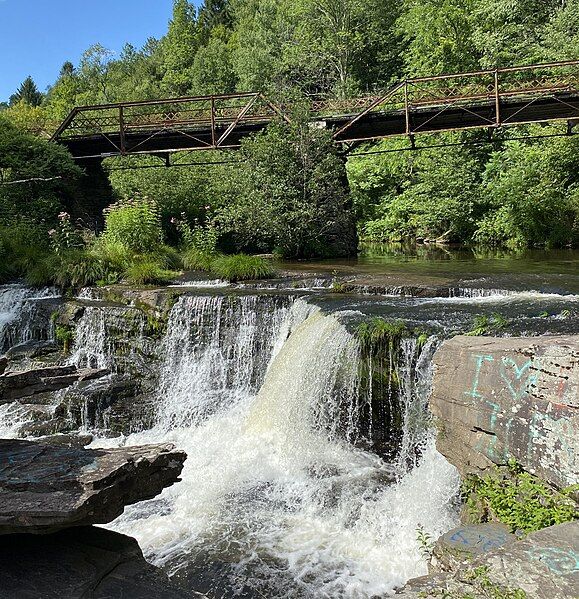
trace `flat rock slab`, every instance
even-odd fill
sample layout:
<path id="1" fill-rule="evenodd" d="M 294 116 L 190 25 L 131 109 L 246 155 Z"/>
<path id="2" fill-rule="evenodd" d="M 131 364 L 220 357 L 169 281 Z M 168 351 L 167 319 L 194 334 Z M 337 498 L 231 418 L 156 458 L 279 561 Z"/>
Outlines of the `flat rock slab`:
<path id="1" fill-rule="evenodd" d="M 68 387 L 75 383 L 102 377 L 110 372 L 106 369 L 79 369 L 75 366 L 69 365 L 65 366 L 54 366 L 43 368 L 36 368 L 18 372 L 11 372 L 0 375 L 0 404 L 26 399 L 50 391 L 57 391 Z"/>
<path id="2" fill-rule="evenodd" d="M 187 455 L 168 444 L 108 449 L 87 449 L 20 440 L 0 440 L 0 534 L 23 533 L 46 533 L 73 526 L 107 523 L 119 516 L 127 505 L 155 497 L 166 487 L 177 481 Z"/>
<path id="3" fill-rule="evenodd" d="M 107 530 L 94 527 L 81 527 L 46 535 L 7 535 L 0 538 L 0 597 L 10 599 L 181 599 L 203 598 L 203 596 L 192 591 L 186 592 L 177 588 L 162 571 L 146 562 L 135 539 Z"/>
<path id="4" fill-rule="evenodd" d="M 559 487 L 575 484 L 579 479 L 579 336 L 545 336 L 530 338 L 503 338 L 458 336 L 443 343 L 434 356 L 435 372 L 430 403 L 439 431 L 436 446 L 462 474 L 479 473 L 496 464 L 504 464 L 513 457 L 528 471 Z"/>
<path id="5" fill-rule="evenodd" d="M 487 523 L 483 524 L 463 526 L 453 529 L 439 538 L 435 545 L 429 570 L 433 573 L 439 571 L 454 571 L 466 562 L 505 545 L 516 541 L 517 537 L 511 533 L 506 525 L 499 523 Z"/>
<path id="6" fill-rule="evenodd" d="M 458 571 L 451 573 L 441 573 L 412 580 L 400 594 L 400 599 L 433 599 L 442 597 L 445 590 L 450 596 L 488 597 L 493 595 L 488 593 L 484 595 L 481 589 L 490 584 L 494 589 L 520 589 L 525 592 L 527 599 L 577 599 L 579 595 L 579 520 L 550 527 L 530 534 L 525 538 L 508 544 L 484 554 L 461 566 Z M 477 576 L 477 568 L 481 573 Z"/>

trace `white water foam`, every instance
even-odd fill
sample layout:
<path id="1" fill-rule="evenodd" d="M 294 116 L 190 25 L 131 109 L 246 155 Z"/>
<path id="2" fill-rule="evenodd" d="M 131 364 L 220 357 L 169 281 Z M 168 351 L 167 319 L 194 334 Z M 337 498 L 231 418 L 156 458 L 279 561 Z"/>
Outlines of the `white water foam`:
<path id="1" fill-rule="evenodd" d="M 0 350 L 33 339 L 35 335 L 35 329 L 45 330 L 46 334 L 50 334 L 51 322 L 38 322 L 35 316 L 35 309 L 37 301 L 53 298 L 58 298 L 59 294 L 55 288 L 45 288 L 37 289 L 17 284 L 0 286 Z"/>
<path id="2" fill-rule="evenodd" d="M 433 538 L 452 527 L 456 518 L 450 502 L 459 488 L 456 470 L 437 453 L 431 440 L 424 443 L 424 454 L 417 467 L 407 471 L 407 463 L 387 464 L 374 454 L 357 449 L 346 440 L 355 440 L 360 407 L 357 386 L 358 346 L 339 320 L 297 301 L 292 310 L 282 306 L 257 309 L 246 297 L 231 307 L 217 298 L 183 298 L 173 311 L 166 342 L 167 358 L 158 426 L 125 439 L 124 443 L 173 442 L 188 453 L 181 482 L 166 490 L 160 498 L 129 507 L 112 527 L 137 537 L 150 561 L 192 581 L 221 563 L 217 582 L 230 598 L 245 587 L 272 598 L 367 598 L 391 593 L 411 577 L 427 573 L 416 534 L 419 526 Z M 257 320 L 252 311 L 269 314 L 267 322 Z M 232 322 L 239 322 L 237 336 L 231 337 Z M 429 368 L 422 370 L 426 386 Z M 97 445 L 110 445 L 112 440 L 101 440 Z M 431 348 L 424 351 L 425 366 Z M 209 313 L 213 324 L 207 331 Z M 407 421 L 413 420 L 409 406 Z"/>

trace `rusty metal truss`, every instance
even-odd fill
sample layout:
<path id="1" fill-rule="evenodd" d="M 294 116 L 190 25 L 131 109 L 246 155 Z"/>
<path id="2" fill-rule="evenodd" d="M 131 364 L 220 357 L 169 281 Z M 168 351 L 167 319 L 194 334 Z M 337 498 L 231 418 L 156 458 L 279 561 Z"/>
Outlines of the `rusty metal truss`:
<path id="1" fill-rule="evenodd" d="M 336 143 L 351 144 L 394 136 L 407 135 L 412 139 L 418 134 L 481 128 L 494 128 L 538 122 L 567 121 L 571 128 L 579 119 L 579 60 L 409 79 L 396 83 L 383 93 L 348 99 L 313 99 L 310 108 L 311 120 L 317 125 L 331 130 Z M 237 149 L 244 137 L 262 129 L 271 121 L 278 118 L 290 121 L 291 106 L 278 106 L 261 93 L 240 93 L 236 94 L 192 97 L 76 107 L 53 135 L 52 140 L 67 146 L 76 159 L 143 154 L 168 155 L 176 151 Z"/>

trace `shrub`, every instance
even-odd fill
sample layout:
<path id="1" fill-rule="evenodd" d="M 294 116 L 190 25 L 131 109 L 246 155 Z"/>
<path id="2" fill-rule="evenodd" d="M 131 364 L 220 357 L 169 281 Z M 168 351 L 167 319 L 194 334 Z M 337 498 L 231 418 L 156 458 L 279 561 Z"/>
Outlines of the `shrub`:
<path id="1" fill-rule="evenodd" d="M 55 331 L 55 336 L 57 341 L 62 347 L 63 351 L 65 354 L 69 353 L 72 343 L 74 339 L 74 332 L 72 328 L 68 326 L 61 325 L 57 325 Z"/>
<path id="2" fill-rule="evenodd" d="M 123 200 L 113 205 L 106 210 L 105 230 L 103 236 L 107 243 L 111 242 L 123 245 L 133 253 L 147 253 L 155 250 L 162 244 L 163 234 L 160 215 L 156 202 L 143 198 L 134 198 L 136 199 Z"/>
<path id="3" fill-rule="evenodd" d="M 216 257 L 211 263 L 210 269 L 213 274 L 219 278 L 228 280 L 233 282 L 243 280 L 248 280 L 269 278 L 275 275 L 275 271 L 271 262 L 263 258 L 256 256 L 251 256 L 244 254 L 237 254 L 229 256 L 224 255 Z"/>
<path id="4" fill-rule="evenodd" d="M 463 485 L 463 496 L 470 514 L 481 522 L 497 520 L 507 525 L 514 532 L 519 530 L 527 533 L 578 518 L 577 506 L 571 496 L 579 490 L 579 484 L 560 491 L 553 489 L 540 479 L 526 472 L 512 459 L 506 469 L 497 469 L 490 475 L 484 477 L 470 476 Z"/>
<path id="5" fill-rule="evenodd" d="M 135 261 L 125 270 L 124 275 L 125 279 L 131 284 L 135 285 L 156 284 L 164 284 L 172 281 L 176 277 L 178 273 L 164 269 L 154 258 L 146 257 L 144 259 Z"/>
<path id="6" fill-rule="evenodd" d="M 212 265 L 216 258 L 216 256 L 212 254 L 207 254 L 195 248 L 189 248 L 183 255 L 183 263 L 186 269 L 193 270 L 198 270 L 206 272 L 210 272 L 212 268 Z"/>
<path id="7" fill-rule="evenodd" d="M 55 284 L 64 288 L 78 288 L 103 283 L 113 283 L 119 280 L 121 271 L 116 265 L 86 250 L 69 250 L 59 254 L 49 254 L 32 266 L 28 271 L 26 277 L 29 284 L 36 285 L 44 285 Z"/>
<path id="8" fill-rule="evenodd" d="M 30 269 L 43 260 L 49 251 L 48 236 L 44 228 L 30 222 L 23 221 L 10 226 L 0 227 L 0 281 L 4 282 L 26 276 Z"/>

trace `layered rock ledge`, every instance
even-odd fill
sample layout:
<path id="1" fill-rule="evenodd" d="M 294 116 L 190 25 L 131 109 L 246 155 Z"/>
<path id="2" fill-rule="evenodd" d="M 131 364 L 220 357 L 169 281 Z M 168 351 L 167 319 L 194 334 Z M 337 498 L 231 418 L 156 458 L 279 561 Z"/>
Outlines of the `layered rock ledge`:
<path id="1" fill-rule="evenodd" d="M 558 487 L 564 487 L 578 483 L 579 477 L 579 336 L 544 336 L 532 338 L 500 338 L 459 336 L 444 342 L 434 357 L 435 371 L 430 405 L 438 427 L 437 448 L 464 476 L 473 473 L 479 474 L 496 464 L 501 465 L 513 458 L 527 471 Z"/>
<path id="2" fill-rule="evenodd" d="M 0 534 L 25 533 L 48 533 L 70 527 L 107 523 L 119 516 L 127 505 L 155 497 L 166 487 L 177 481 L 187 455 L 168 444 L 108 449 L 86 449 L 20 440 L 0 440 Z"/>
<path id="3" fill-rule="evenodd" d="M 80 599 L 84 598 L 99 599 L 183 599 L 204 598 L 202 594 L 181 590 L 172 583 L 164 572 L 146 562 L 137 542 L 132 538 L 107 530 L 95 527 L 78 527 L 47 535 L 6 535 L 0 537 L 0 597 L 14 599 Z"/>

